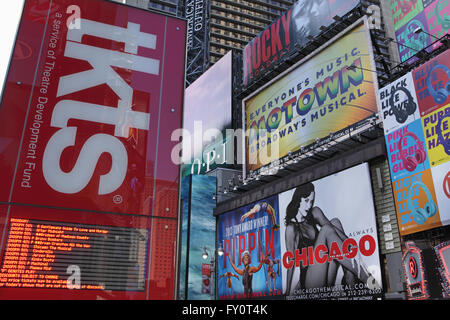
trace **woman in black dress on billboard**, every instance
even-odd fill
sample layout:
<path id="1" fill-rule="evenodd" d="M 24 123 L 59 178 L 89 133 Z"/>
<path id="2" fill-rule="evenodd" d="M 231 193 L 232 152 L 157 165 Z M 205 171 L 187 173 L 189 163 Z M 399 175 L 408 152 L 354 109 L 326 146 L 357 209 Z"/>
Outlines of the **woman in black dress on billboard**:
<path id="1" fill-rule="evenodd" d="M 286 228 L 285 236 L 286 250 L 294 253 L 297 248 L 301 254 L 303 248 L 312 247 L 316 248 L 319 244 L 325 244 L 329 250 L 331 242 L 336 242 L 341 249 L 344 241 L 348 238 L 345 234 L 341 222 L 336 218 L 329 220 L 324 214 L 320 208 L 314 205 L 315 195 L 314 186 L 311 182 L 296 188 L 292 198 L 287 208 L 285 220 Z M 312 265 L 304 266 L 300 262 L 300 280 L 294 289 L 317 288 L 335 285 L 336 278 L 339 266 L 342 266 L 344 274 L 343 280 L 344 284 L 351 284 L 357 281 L 365 283 L 368 283 L 370 274 L 362 264 L 359 254 L 353 259 L 344 258 L 343 260 L 335 259 L 333 261 L 320 264 L 316 262 Z M 290 295 L 292 284 L 294 268 L 289 268 L 287 272 L 286 295 Z"/>

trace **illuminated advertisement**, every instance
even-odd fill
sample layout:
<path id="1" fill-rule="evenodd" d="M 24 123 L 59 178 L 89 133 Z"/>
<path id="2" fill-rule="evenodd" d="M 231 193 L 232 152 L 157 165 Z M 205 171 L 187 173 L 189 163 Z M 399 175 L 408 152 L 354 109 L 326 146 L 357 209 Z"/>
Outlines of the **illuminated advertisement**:
<path id="1" fill-rule="evenodd" d="M 400 234 L 405 235 L 450 224 L 450 191 L 448 173 L 450 169 L 449 129 L 450 105 L 449 93 L 447 89 L 449 80 L 448 65 L 449 52 L 444 52 L 386 87 L 379 90 L 380 112 L 383 116 L 383 125 L 392 181 Z"/>
<path id="2" fill-rule="evenodd" d="M 316 37 L 321 31 L 320 27 L 330 25 L 336 21 L 332 18 L 336 16 L 341 16 L 348 12 L 359 4 L 360 0 L 346 0 L 342 1 L 324 0 L 304 0 L 302 1 L 296 1 L 290 9 L 289 9 L 256 37 L 244 48 L 243 59 L 243 69 L 244 67 L 243 81 L 244 85 L 248 84 L 263 71 L 272 67 L 273 64 L 283 59 L 285 55 L 295 49 L 296 45 L 304 46 L 310 41 L 308 37 Z"/>
<path id="3" fill-rule="evenodd" d="M 224 253 L 218 260 L 218 299 L 226 299 L 274 298 L 281 297 L 282 291 L 280 255 L 280 222 L 278 212 L 278 196 L 274 196 L 219 216 L 218 223 L 218 240 L 222 245 Z"/>
<path id="4" fill-rule="evenodd" d="M 227 150 L 226 129 L 231 128 L 232 116 L 232 61 L 233 55 L 231 50 L 188 87 L 185 91 L 183 122 L 183 157 L 182 176 L 193 174 L 201 174 L 206 173 L 220 166 L 222 167 L 227 165 Z"/>
<path id="5" fill-rule="evenodd" d="M 379 90 L 380 111 L 383 121 L 383 126 L 385 134 L 388 134 L 392 131 L 400 127 L 408 124 L 415 120 L 419 119 L 420 115 L 418 105 L 412 74 L 408 72 L 408 74 L 393 82 Z"/>
<path id="6" fill-rule="evenodd" d="M 450 241 L 445 241 L 434 247 L 435 253 L 437 257 L 438 265 L 438 270 L 441 277 L 441 283 L 443 290 L 443 297 L 450 298 Z"/>
<path id="7" fill-rule="evenodd" d="M 377 85 L 376 74 L 370 71 L 375 69 L 372 57 L 371 44 L 367 26 L 358 21 L 348 32 L 306 61 L 302 61 L 285 74 L 277 78 L 271 83 L 243 101 L 244 121 L 243 127 L 249 132 L 245 143 L 246 157 L 246 171 L 255 170 L 312 143 L 316 140 L 345 129 L 373 115 L 378 112 L 377 101 Z M 271 152 L 275 146 L 279 148 L 278 152 Z"/>
<path id="8" fill-rule="evenodd" d="M 1 241 L 2 293 L 9 298 L 28 298 L 37 296 L 48 299 L 62 298 L 149 299 L 172 299 L 174 290 L 174 255 L 177 221 L 179 166 L 171 161 L 171 151 L 177 143 L 170 140 L 170 133 L 181 126 L 186 40 L 186 21 L 104 0 L 26 0 L 14 52 L 12 57 L 0 107 L 0 138 L 2 150 L 0 165 L 3 177 L 0 187 L 0 200 L 8 206 Z M 35 267 L 51 269 L 31 269 L 31 263 L 15 274 L 28 274 L 12 281 L 4 274 L 17 269 L 22 261 L 11 260 L 15 253 L 7 250 L 19 245 L 16 241 L 22 226 L 26 228 L 23 239 L 41 242 L 42 246 L 58 247 L 54 252 L 36 252 L 22 243 Z M 81 287 L 75 291 L 68 287 L 52 287 L 48 285 L 62 285 L 68 274 L 64 263 L 72 261 L 81 268 Z M 106 279 L 113 272 L 109 259 L 115 259 L 115 254 L 133 256 L 137 251 L 139 258 L 117 266 L 116 278 Z M 109 246 L 116 253 L 104 257 L 100 251 Z M 46 293 L 41 296 L 41 289 L 59 288 Z M 21 284 L 13 289 L 12 282 Z M 152 261 L 165 261 L 157 265 Z M 46 282 L 51 279 L 62 281 Z"/>
<path id="9" fill-rule="evenodd" d="M 421 172 L 430 168 L 429 160 L 422 128 L 421 120 L 418 119 L 386 135 L 385 136 L 387 150 L 390 168 L 392 182 L 393 181 Z"/>
<path id="10" fill-rule="evenodd" d="M 402 262 L 408 300 L 450 299 L 450 289 L 449 285 L 450 275 L 449 271 L 450 255 L 450 242 L 447 236 L 436 241 L 436 245 L 427 240 L 409 240 L 404 244 Z"/>
<path id="11" fill-rule="evenodd" d="M 179 296 L 181 299 L 204 300 L 210 300 L 214 291 L 214 284 L 210 272 L 210 268 L 208 273 L 208 268 L 214 260 L 215 236 L 215 232 L 216 220 L 213 215 L 213 210 L 216 205 L 215 194 L 216 196 L 216 177 L 204 175 L 192 175 L 182 178 L 182 185 L 180 186 L 182 211 L 182 224 L 180 241 L 179 276 Z M 207 252 L 208 256 L 205 260 L 203 255 Z"/>
<path id="12" fill-rule="evenodd" d="M 448 212 L 442 210 L 438 207 L 431 170 L 427 169 L 398 180 L 392 182 L 393 191 L 396 208 L 400 234 L 404 235 L 421 231 L 442 226 L 442 221 L 450 222 Z"/>
<path id="13" fill-rule="evenodd" d="M 23 134 L 19 139 L 21 148 L 9 157 L 2 157 L 1 168 L 7 183 L 2 184 L 2 200 L 30 204 L 150 215 L 153 205 L 144 206 L 144 202 L 153 196 L 156 179 L 178 181 L 178 166 L 172 163 L 170 151 L 175 145 L 168 133 L 180 127 L 183 91 L 185 26 L 183 21 L 100 0 L 92 1 L 82 0 L 71 1 L 48 1 L 44 4 L 41 40 L 34 81 L 28 93 L 28 99 L 24 105 L 28 108 L 23 119 Z M 10 95 L 15 93 L 9 87 L 18 85 L 8 81 L 2 103 L 2 123 L 10 121 L 8 115 L 15 112 L 15 103 L 10 102 Z M 25 22 L 28 12 L 34 1 L 26 1 Z M 173 119 L 162 126 L 159 119 Z M 82 12 L 82 18 L 75 19 L 77 12 Z M 65 10 L 72 5 L 75 13 Z M 10 68 L 14 73 L 14 62 Z M 165 28 L 166 22 L 171 27 Z"/>
<path id="14" fill-rule="evenodd" d="M 426 115 L 422 117 L 422 122 L 429 159 L 431 167 L 433 167 L 448 162 L 450 159 L 450 147 L 449 140 L 450 130 L 449 126 L 450 122 L 450 103 L 448 105 Z"/>
<path id="15" fill-rule="evenodd" d="M 423 49 L 430 45 L 433 41 L 427 33 L 429 32 L 427 25 L 427 21 L 423 10 L 407 23 L 396 31 L 396 35 L 398 46 L 400 58 L 402 62 L 409 59 Z M 425 32 L 415 33 L 416 28 L 420 28 Z M 410 60 L 411 63 L 418 59 Z"/>
<path id="16" fill-rule="evenodd" d="M 450 102 L 450 51 L 447 51 L 430 60 L 413 71 L 413 75 L 420 113 L 422 117 L 427 114 L 449 104 Z"/>
<path id="17" fill-rule="evenodd" d="M 287 299 L 297 300 L 332 299 L 352 300 L 357 299 L 374 299 L 382 295 L 381 274 L 375 212 L 373 201 L 368 164 L 364 164 L 300 186 L 279 195 L 279 201 L 281 228 L 281 242 L 283 273 L 283 292 Z"/>
<path id="18" fill-rule="evenodd" d="M 221 215 L 218 219 L 218 240 L 224 250 L 224 255 L 218 259 L 218 285 L 219 299 L 243 299 L 253 297 L 267 299 L 310 300 L 334 300 L 375 299 L 381 297 L 382 289 L 378 239 L 368 164 L 363 164 L 267 198 Z"/>
<path id="19" fill-rule="evenodd" d="M 405 244 L 406 248 L 403 255 L 403 267 L 406 281 L 408 300 L 419 300 L 428 299 L 430 296 L 427 277 L 426 276 L 426 269 L 424 261 L 423 251 L 413 242 L 415 241 L 410 241 Z"/>
<path id="20" fill-rule="evenodd" d="M 390 0 L 390 7 L 392 14 L 394 25 L 394 29 L 397 30 L 404 25 L 413 17 L 423 10 L 423 5 L 422 0 Z"/>
<path id="21" fill-rule="evenodd" d="M 390 5 L 401 62 L 409 60 L 410 64 L 418 59 L 409 59 L 419 51 L 428 46 L 444 35 L 448 33 L 450 25 L 449 21 L 450 7 L 448 0 L 390 0 Z M 430 50 L 434 49 L 441 45 L 439 42 L 433 44 Z M 418 31 L 419 27 L 423 32 Z"/>

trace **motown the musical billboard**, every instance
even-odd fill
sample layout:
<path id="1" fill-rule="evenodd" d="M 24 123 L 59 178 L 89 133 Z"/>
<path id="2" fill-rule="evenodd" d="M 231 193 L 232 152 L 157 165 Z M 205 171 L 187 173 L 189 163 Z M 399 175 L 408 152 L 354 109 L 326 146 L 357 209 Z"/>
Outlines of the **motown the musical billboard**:
<path id="1" fill-rule="evenodd" d="M 244 150 L 246 150 L 246 171 L 256 170 L 301 148 L 329 135 L 349 127 L 377 113 L 377 82 L 373 57 L 369 31 L 367 25 L 367 19 L 363 18 L 350 27 L 334 40 L 320 48 L 310 56 L 301 61 L 264 87 L 243 100 L 243 126 L 248 130 Z M 280 150 L 274 152 L 275 143 Z"/>

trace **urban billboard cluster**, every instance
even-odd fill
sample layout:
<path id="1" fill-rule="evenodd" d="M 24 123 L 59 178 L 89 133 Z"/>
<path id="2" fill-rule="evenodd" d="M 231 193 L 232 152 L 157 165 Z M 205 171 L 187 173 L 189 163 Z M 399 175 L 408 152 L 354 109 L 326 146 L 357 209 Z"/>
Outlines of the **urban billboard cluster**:
<path id="1" fill-rule="evenodd" d="M 379 90 L 380 112 L 382 114 L 392 182 L 400 233 L 405 235 L 450 224 L 450 150 L 448 144 L 450 108 L 449 89 L 449 71 L 450 52 L 446 51 L 385 87 Z"/>
<path id="2" fill-rule="evenodd" d="M 225 251 L 218 261 L 218 299 L 230 299 L 267 298 L 297 300 L 331 299 L 377 299 L 382 293 L 379 251 L 375 215 L 368 164 L 362 164 L 330 176 L 314 181 L 223 214 L 218 217 L 218 241 Z"/>

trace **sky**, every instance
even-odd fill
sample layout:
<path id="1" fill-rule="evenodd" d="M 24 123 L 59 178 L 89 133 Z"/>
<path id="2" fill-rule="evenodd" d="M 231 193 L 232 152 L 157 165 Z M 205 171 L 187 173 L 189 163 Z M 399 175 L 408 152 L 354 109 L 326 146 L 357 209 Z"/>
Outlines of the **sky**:
<path id="1" fill-rule="evenodd" d="M 0 44 L 1 42 L 0 51 L 0 90 L 2 90 L 5 76 L 8 68 L 14 43 L 16 33 L 22 10 L 24 0 L 10 0 L 4 2 L 0 11 Z"/>

